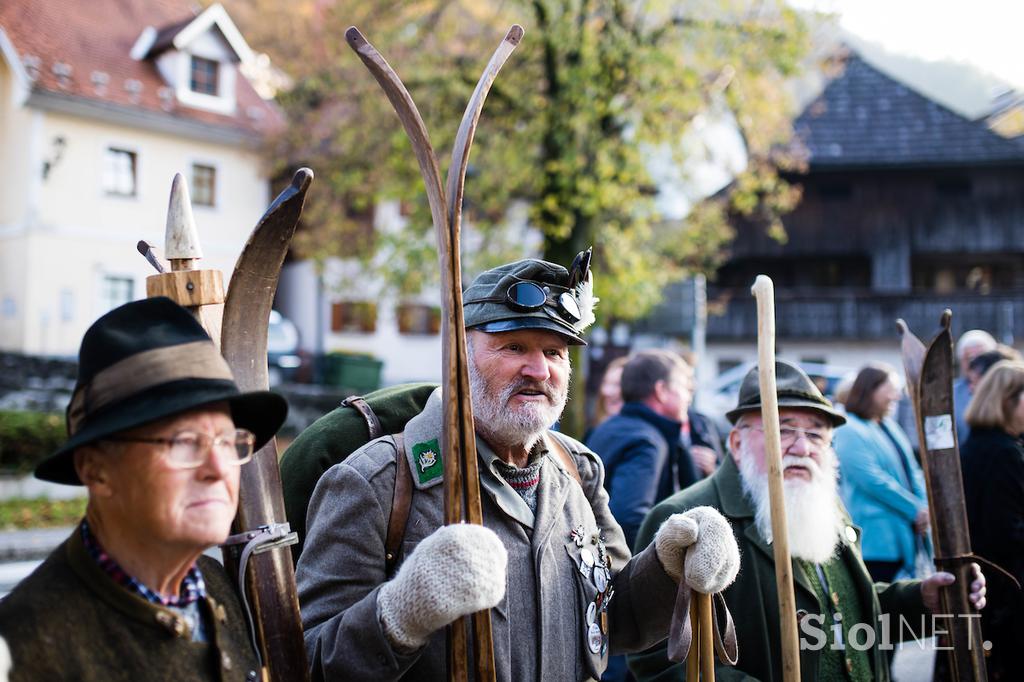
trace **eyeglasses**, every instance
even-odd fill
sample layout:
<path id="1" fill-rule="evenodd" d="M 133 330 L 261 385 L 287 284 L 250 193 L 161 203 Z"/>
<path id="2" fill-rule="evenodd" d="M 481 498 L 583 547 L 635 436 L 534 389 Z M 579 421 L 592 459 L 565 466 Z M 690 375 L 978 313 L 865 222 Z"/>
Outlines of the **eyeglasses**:
<path id="1" fill-rule="evenodd" d="M 831 432 L 823 430 L 810 429 L 788 426 L 780 426 L 780 441 L 782 446 L 787 448 L 790 447 L 802 436 L 815 448 L 821 448 L 829 446 L 832 444 Z M 766 430 L 762 427 L 758 427 L 745 425 L 739 429 L 749 429 L 759 431 L 763 433 Z"/>
<path id="2" fill-rule="evenodd" d="M 554 285 L 545 285 L 529 280 L 521 280 L 511 285 L 507 290 L 504 297 L 489 297 L 470 300 L 464 303 L 483 303 L 488 302 L 501 303 L 518 312 L 530 312 L 542 310 L 550 316 L 572 324 L 580 321 L 582 317 L 577 299 L 571 291 Z M 551 292 L 552 287 L 562 290 L 556 295 Z"/>
<path id="3" fill-rule="evenodd" d="M 229 435 L 213 437 L 206 434 L 188 431 L 182 432 L 171 438 L 109 437 L 103 440 L 116 442 L 161 444 L 167 446 L 163 458 L 169 466 L 176 469 L 195 469 L 207 462 L 210 451 L 214 449 L 221 455 L 225 456 L 229 465 L 241 466 L 252 459 L 256 435 L 245 429 L 238 429 Z"/>

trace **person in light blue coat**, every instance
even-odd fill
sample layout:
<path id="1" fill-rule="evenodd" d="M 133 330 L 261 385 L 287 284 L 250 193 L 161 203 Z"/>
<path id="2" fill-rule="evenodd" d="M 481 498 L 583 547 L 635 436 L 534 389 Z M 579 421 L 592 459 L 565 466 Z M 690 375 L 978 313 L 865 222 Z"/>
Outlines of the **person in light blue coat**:
<path id="1" fill-rule="evenodd" d="M 895 579 L 914 577 L 916 556 L 919 550 L 928 552 L 928 504 L 922 469 L 914 457 L 910 442 L 898 424 L 889 416 L 899 397 L 898 379 L 892 368 L 881 364 L 870 364 L 861 369 L 851 388 L 846 404 L 848 422 L 835 431 L 834 445 L 840 464 L 840 487 L 842 496 L 854 522 L 863 529 L 862 541 L 863 557 L 870 574 L 876 582 L 890 582 Z"/>

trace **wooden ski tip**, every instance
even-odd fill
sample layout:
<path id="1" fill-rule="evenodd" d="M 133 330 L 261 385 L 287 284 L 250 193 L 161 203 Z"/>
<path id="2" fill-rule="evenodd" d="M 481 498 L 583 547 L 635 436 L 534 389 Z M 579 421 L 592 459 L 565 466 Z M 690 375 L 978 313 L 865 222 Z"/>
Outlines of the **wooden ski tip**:
<path id="1" fill-rule="evenodd" d="M 947 308 L 942 312 L 940 319 L 940 324 L 944 329 L 948 331 L 951 327 L 951 322 L 952 314 L 951 310 Z"/>
<path id="2" fill-rule="evenodd" d="M 165 233 L 165 256 L 169 259 L 198 259 L 203 257 L 192 209 L 188 185 L 181 173 L 176 173 L 173 180 L 169 199 Z"/>
<path id="3" fill-rule="evenodd" d="M 773 283 L 770 277 L 762 274 L 757 276 L 751 288 L 752 295 L 756 296 L 762 292 L 769 292 L 773 290 Z"/>
<path id="4" fill-rule="evenodd" d="M 345 35 L 347 41 L 353 49 L 357 49 L 368 42 L 358 28 L 353 25 L 346 30 Z"/>
<path id="5" fill-rule="evenodd" d="M 524 34 L 524 28 L 517 24 L 513 24 L 508 31 L 504 39 L 504 40 L 517 46 L 522 39 Z"/>
<path id="6" fill-rule="evenodd" d="M 297 190 L 302 191 L 306 189 L 314 178 L 314 174 L 312 170 L 306 167 L 302 167 L 296 171 L 291 182 L 291 187 Z"/>

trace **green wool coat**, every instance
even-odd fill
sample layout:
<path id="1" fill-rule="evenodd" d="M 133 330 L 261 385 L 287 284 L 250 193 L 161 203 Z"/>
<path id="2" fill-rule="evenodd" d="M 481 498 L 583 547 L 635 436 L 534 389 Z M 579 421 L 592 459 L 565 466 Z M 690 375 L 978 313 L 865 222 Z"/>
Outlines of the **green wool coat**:
<path id="1" fill-rule="evenodd" d="M 738 468 L 730 455 L 711 476 L 670 497 L 652 509 L 641 528 L 637 540 L 637 550 L 651 543 L 661 523 L 672 514 L 705 505 L 717 508 L 731 523 L 740 548 L 741 562 L 737 580 L 722 593 L 735 621 L 740 660 L 734 669 L 716 662 L 716 678 L 721 682 L 759 680 L 763 682 L 782 682 L 780 621 L 772 547 L 761 537 L 754 519 L 754 510 L 742 490 Z M 901 615 L 918 630 L 926 613 L 922 600 L 919 580 L 872 584 L 860 555 L 860 532 L 850 521 L 844 509 L 846 527 L 841 534 L 840 556 L 849 568 L 859 596 L 862 614 L 871 614 L 871 623 L 877 627 L 881 613 L 892 616 L 892 639 L 896 641 Z M 628 657 L 630 668 L 640 682 L 676 682 L 685 678 L 685 666 L 668 661 L 666 641 L 648 650 Z M 793 570 L 797 612 L 793 617 L 827 613 L 803 572 L 794 564 Z M 801 679 L 806 682 L 817 682 L 820 652 L 811 647 L 800 652 Z M 877 644 L 868 651 L 873 670 L 873 679 L 882 682 L 889 681 L 889 664 L 886 651 L 881 650 Z M 814 642 L 816 637 L 806 637 L 798 630 L 807 642 Z"/>
<path id="2" fill-rule="evenodd" d="M 206 615 L 208 643 L 191 642 L 191 630 L 174 611 L 152 604 L 115 583 L 88 555 L 78 529 L 0 603 L 0 632 L 10 649 L 13 664 L 9 681 L 73 680 L 84 682 L 177 682 L 182 680 L 239 681 L 257 680 L 257 662 L 237 596 L 222 567 L 212 559 L 200 556 L 199 563 L 209 597 L 200 605 Z"/>
<path id="3" fill-rule="evenodd" d="M 283 454 L 280 463 L 281 480 L 286 513 L 291 529 L 297 533 L 299 542 L 292 546 L 293 561 L 297 562 L 305 543 L 307 507 L 316 485 L 325 472 L 371 440 L 365 418 L 353 407 L 338 407 L 315 422 L 302 432 Z M 431 393 L 438 387 L 435 383 L 415 383 L 399 385 L 378 390 L 364 396 L 367 403 L 381 421 L 384 436 L 401 432 L 408 420 L 422 411 Z"/>

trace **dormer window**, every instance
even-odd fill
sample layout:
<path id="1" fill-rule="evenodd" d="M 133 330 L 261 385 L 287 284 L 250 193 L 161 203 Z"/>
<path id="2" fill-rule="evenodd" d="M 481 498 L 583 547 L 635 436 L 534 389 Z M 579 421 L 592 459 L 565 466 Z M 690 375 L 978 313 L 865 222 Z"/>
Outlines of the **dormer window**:
<path id="1" fill-rule="evenodd" d="M 254 60 L 253 54 L 222 6 L 216 2 L 196 17 L 159 28 L 147 27 L 137 40 L 131 51 L 133 59 L 152 60 L 178 103 L 185 106 L 233 116 L 236 112 L 236 85 L 239 65 Z M 170 109 L 169 102 L 163 106 Z"/>
<path id="2" fill-rule="evenodd" d="M 219 65 L 217 61 L 197 56 L 191 54 L 190 75 L 190 89 L 196 93 L 214 96 L 218 96 L 219 70 Z"/>

